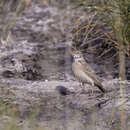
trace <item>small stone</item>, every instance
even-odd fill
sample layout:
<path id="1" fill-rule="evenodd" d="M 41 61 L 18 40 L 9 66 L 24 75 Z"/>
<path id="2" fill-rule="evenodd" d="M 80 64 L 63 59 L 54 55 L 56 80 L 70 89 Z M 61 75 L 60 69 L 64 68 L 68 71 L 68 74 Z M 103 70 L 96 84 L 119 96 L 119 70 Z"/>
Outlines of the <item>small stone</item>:
<path id="1" fill-rule="evenodd" d="M 46 82 L 48 82 L 47 78 L 45 81 Z"/>
<path id="2" fill-rule="evenodd" d="M 14 77 L 14 73 L 9 70 L 7 70 L 2 73 L 3 77 L 10 78 Z"/>
<path id="3" fill-rule="evenodd" d="M 58 87 L 57 85 L 56 90 L 58 90 L 61 95 L 65 96 L 73 93 L 73 92 L 70 91 L 65 87 L 61 85 L 59 86 Z"/>

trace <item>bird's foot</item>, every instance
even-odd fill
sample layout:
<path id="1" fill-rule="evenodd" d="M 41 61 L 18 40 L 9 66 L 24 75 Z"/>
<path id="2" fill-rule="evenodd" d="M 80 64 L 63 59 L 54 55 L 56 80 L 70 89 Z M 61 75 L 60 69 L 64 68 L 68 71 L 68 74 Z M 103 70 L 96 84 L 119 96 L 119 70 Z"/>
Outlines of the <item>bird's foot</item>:
<path id="1" fill-rule="evenodd" d="M 94 89 L 92 88 L 91 87 L 89 95 L 92 96 L 94 96 Z"/>
<path id="2" fill-rule="evenodd" d="M 78 97 L 83 93 L 81 92 L 83 92 L 81 88 L 79 89 L 77 89 L 75 93 L 75 96 Z"/>

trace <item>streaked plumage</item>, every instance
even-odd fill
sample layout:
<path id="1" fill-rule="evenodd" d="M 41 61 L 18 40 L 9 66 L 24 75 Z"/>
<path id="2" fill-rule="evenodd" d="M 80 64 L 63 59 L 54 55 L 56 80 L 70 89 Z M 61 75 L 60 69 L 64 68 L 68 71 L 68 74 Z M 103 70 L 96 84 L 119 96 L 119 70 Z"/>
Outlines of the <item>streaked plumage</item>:
<path id="1" fill-rule="evenodd" d="M 79 52 L 75 52 L 73 55 L 74 60 L 72 64 L 72 70 L 74 74 L 80 82 L 85 83 L 91 84 L 92 86 L 96 85 L 104 94 L 105 90 L 103 87 L 101 82 L 99 78 L 94 71 L 84 59 L 81 53 Z"/>

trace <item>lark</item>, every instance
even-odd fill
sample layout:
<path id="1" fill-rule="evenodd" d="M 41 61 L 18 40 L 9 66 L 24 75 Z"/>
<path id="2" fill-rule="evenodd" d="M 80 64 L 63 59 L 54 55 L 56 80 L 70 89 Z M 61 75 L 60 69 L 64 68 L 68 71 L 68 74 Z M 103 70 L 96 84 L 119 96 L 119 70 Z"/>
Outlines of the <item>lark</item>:
<path id="1" fill-rule="evenodd" d="M 87 83 L 91 85 L 92 86 L 91 90 L 92 88 L 92 94 L 93 92 L 94 86 L 98 87 L 102 93 L 105 93 L 105 90 L 100 79 L 93 69 L 91 67 L 85 60 L 81 52 L 77 51 L 75 52 L 73 52 L 72 55 L 73 57 L 72 70 L 76 78 L 82 83 L 82 87 L 84 88 L 85 83 Z"/>

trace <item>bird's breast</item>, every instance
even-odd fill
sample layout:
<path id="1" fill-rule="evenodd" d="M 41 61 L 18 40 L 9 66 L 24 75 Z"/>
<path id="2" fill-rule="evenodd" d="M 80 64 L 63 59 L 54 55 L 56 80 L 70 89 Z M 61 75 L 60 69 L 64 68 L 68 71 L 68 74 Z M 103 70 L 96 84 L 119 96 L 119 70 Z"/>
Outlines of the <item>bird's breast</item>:
<path id="1" fill-rule="evenodd" d="M 74 74 L 76 77 L 76 79 L 77 77 L 79 81 L 84 82 L 91 83 L 92 85 L 93 81 L 87 74 L 86 74 L 84 69 L 83 68 L 82 64 L 74 62 L 72 65 L 72 70 Z"/>

